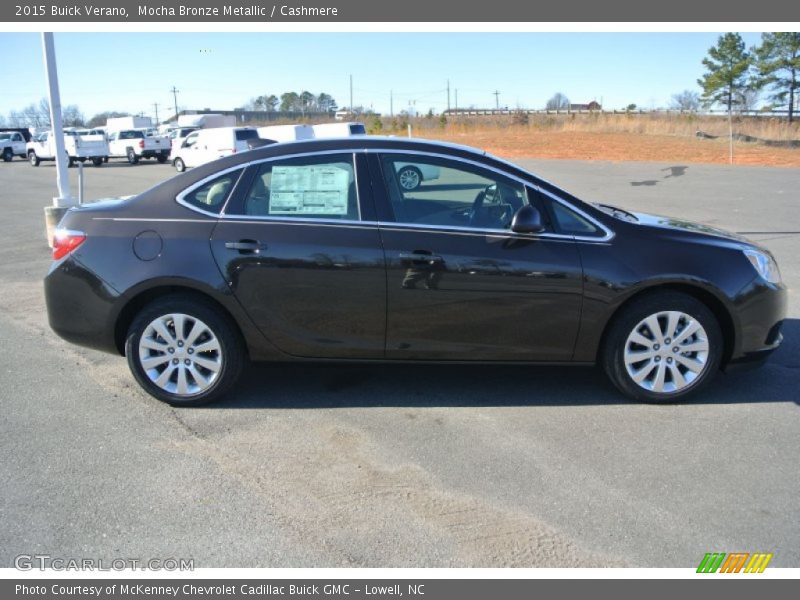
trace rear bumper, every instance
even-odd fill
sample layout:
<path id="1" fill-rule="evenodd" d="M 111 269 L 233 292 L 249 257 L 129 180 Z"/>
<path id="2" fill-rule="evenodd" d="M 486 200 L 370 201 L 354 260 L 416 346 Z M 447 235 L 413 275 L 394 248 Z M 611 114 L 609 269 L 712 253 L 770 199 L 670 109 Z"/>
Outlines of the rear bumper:
<path id="1" fill-rule="evenodd" d="M 44 287 L 49 323 L 54 332 L 64 339 L 75 344 L 107 352 L 118 353 L 114 338 L 113 313 L 115 302 L 119 295 L 111 286 L 76 261 L 71 255 L 60 261 L 54 263 L 44 280 Z"/>

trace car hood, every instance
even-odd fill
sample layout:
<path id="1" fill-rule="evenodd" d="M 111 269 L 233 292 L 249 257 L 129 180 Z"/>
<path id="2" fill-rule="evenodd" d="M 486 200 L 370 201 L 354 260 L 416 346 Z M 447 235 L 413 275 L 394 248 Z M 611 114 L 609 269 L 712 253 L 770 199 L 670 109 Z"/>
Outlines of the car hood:
<path id="1" fill-rule="evenodd" d="M 754 245 L 754 243 L 743 236 L 739 234 L 700 223 L 695 222 L 673 217 L 636 212 L 632 212 L 638 221 L 637 225 L 704 235 L 747 244 Z"/>

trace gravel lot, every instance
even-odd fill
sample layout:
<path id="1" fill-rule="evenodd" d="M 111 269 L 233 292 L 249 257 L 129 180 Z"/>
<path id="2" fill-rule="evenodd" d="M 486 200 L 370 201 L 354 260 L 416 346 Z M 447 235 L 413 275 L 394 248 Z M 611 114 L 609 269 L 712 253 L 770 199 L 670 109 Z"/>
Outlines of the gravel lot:
<path id="1" fill-rule="evenodd" d="M 230 402 L 201 409 L 177 411 L 150 398 L 136 387 L 123 359 L 71 346 L 57 338 L 47 327 L 41 282 L 50 261 L 44 238 L 43 208 L 55 193 L 55 167 L 45 163 L 37 169 L 17 160 L 0 166 L 2 205 L 0 283 L 0 566 L 12 566 L 14 555 L 41 553 L 62 557 L 194 557 L 196 567 L 358 566 L 363 567 L 438 566 L 581 566 L 694 567 L 707 551 L 774 552 L 773 566 L 800 567 L 800 411 L 800 301 L 793 291 L 784 345 L 761 370 L 722 376 L 698 399 L 675 406 L 636 405 L 623 400 L 597 370 L 564 368 L 393 366 L 253 366 Z M 774 250 L 790 288 L 800 289 L 800 176 L 799 170 L 666 164 L 519 160 L 521 164 L 585 198 L 697 220 L 748 234 Z M 86 168 L 87 198 L 134 194 L 175 173 L 169 166 L 146 162 L 136 166 L 114 161 L 101 168 Z"/>

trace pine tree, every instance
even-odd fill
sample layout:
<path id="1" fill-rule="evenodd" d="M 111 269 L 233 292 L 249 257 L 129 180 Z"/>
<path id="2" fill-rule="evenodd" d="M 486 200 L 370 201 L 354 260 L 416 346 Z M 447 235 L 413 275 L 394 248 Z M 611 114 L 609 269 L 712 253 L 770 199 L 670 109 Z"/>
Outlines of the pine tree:
<path id="1" fill-rule="evenodd" d="M 716 46 L 709 49 L 709 55 L 702 62 L 707 71 L 698 82 L 703 90 L 703 98 L 707 104 L 715 103 L 725 105 L 730 113 L 738 95 L 747 87 L 747 76 L 751 61 L 750 55 L 746 50 L 744 41 L 738 33 L 726 33 L 719 38 Z"/>
<path id="2" fill-rule="evenodd" d="M 755 59 L 756 81 L 759 86 L 771 88 L 772 93 L 770 98 L 781 105 L 788 104 L 788 121 L 793 123 L 795 98 L 800 91 L 800 32 L 779 32 L 777 33 L 762 33 L 762 44 L 754 49 Z"/>

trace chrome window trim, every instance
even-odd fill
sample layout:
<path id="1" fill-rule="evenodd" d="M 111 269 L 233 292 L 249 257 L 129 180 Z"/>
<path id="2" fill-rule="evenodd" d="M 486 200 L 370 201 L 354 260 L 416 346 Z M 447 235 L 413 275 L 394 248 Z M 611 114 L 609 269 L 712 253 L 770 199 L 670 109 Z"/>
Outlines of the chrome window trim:
<path id="1" fill-rule="evenodd" d="M 555 194 L 529 181 L 490 165 L 466 158 L 429 151 L 412 150 L 380 147 L 378 148 L 359 148 L 348 151 L 336 150 L 322 150 L 303 152 L 248 161 L 209 176 L 193 184 L 176 196 L 176 201 L 190 210 L 219 219 L 243 220 L 261 222 L 284 222 L 290 221 L 300 224 L 315 224 L 331 226 L 339 224 L 351 227 L 356 223 L 368 226 L 428 231 L 450 232 L 459 234 L 519 236 L 528 239 L 534 238 L 565 239 L 583 242 L 600 243 L 607 243 L 615 237 L 615 232 L 592 216 Z M 362 215 L 358 176 L 357 157 L 358 153 L 369 154 L 407 154 L 452 160 L 468 164 L 497 173 L 502 176 L 534 189 L 580 215 L 604 232 L 603 236 L 587 236 L 551 233 L 529 234 L 518 234 L 506 229 L 481 229 L 392 222 L 375 222 L 312 218 L 230 215 L 226 213 L 229 201 L 241 180 L 245 170 L 251 166 L 281 160 L 312 156 L 322 156 L 334 154 L 351 154 L 353 162 L 359 217 Z M 207 182 L 237 169 L 242 169 L 242 173 L 229 194 L 220 213 L 214 213 L 200 209 L 184 201 L 184 197 Z M 500 161 L 518 168 L 507 161 Z"/>

